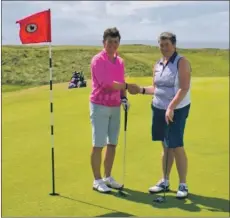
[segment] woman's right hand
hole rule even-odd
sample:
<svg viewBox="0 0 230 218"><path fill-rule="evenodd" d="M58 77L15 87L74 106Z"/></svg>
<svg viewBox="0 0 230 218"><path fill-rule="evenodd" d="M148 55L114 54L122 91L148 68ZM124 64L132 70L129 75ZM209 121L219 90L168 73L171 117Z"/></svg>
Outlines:
<svg viewBox="0 0 230 218"><path fill-rule="evenodd" d="M134 84L128 84L128 92L131 94L136 95L134 94L139 94L140 93L140 89L141 89L138 85Z"/></svg>

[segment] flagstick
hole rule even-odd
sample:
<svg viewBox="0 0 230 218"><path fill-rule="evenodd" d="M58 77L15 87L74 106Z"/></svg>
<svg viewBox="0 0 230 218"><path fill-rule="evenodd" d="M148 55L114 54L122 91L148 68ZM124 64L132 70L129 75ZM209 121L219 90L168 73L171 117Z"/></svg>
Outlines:
<svg viewBox="0 0 230 218"><path fill-rule="evenodd" d="M60 195L57 193L55 193L55 175L54 158L54 126L53 109L53 95L52 91L53 87L52 80L52 58L51 45L51 41L49 44L49 61L50 79L50 102L51 124L51 149L52 167L52 193L49 194L53 196Z"/></svg>

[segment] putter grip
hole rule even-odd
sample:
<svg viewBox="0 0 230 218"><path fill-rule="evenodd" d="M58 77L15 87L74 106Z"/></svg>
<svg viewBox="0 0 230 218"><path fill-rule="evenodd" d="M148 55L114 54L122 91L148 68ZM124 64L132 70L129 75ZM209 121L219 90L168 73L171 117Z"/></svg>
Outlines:
<svg viewBox="0 0 230 218"><path fill-rule="evenodd" d="M127 110L125 110L124 119L124 131L128 130L127 129L127 122L128 114Z"/></svg>

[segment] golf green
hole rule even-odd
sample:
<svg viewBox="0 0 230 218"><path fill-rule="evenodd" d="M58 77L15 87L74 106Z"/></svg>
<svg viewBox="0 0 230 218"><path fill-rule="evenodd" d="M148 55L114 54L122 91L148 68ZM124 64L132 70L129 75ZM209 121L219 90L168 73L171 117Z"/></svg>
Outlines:
<svg viewBox="0 0 230 218"><path fill-rule="evenodd" d="M192 100L191 111L188 121L185 134L185 146L189 160L188 182L190 195L187 200L175 200L175 192L178 186L178 178L175 165L174 165L170 179L173 192L167 194L167 201L162 204L155 204L151 201L157 196L148 194L148 188L156 183L161 176L161 148L160 143L153 143L150 136L151 126L151 110L150 106L151 96L129 96L131 106L128 119L125 188L128 197L119 197L115 191L109 195L100 194L92 190L92 183L93 179L90 164L91 140L91 128L89 118L89 88L67 90L68 83L54 85L54 133L56 177L56 191L61 195L55 197L48 195L52 190L51 173L50 120L49 87L45 86L12 92L3 93L2 100L2 216L38 216L153 216L229 216L229 95L228 78L193 78L192 83ZM124 131L122 122L121 131L113 173L114 177L119 181L122 176L123 142ZM151 83L151 78L133 78L129 80L142 85Z"/></svg>

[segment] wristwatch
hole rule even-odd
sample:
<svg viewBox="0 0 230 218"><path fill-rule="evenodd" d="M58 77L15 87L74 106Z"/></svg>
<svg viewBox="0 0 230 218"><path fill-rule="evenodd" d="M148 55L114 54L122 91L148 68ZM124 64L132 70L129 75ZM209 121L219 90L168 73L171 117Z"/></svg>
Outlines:
<svg viewBox="0 0 230 218"><path fill-rule="evenodd" d="M145 94L146 90L143 86L142 90L142 94Z"/></svg>

